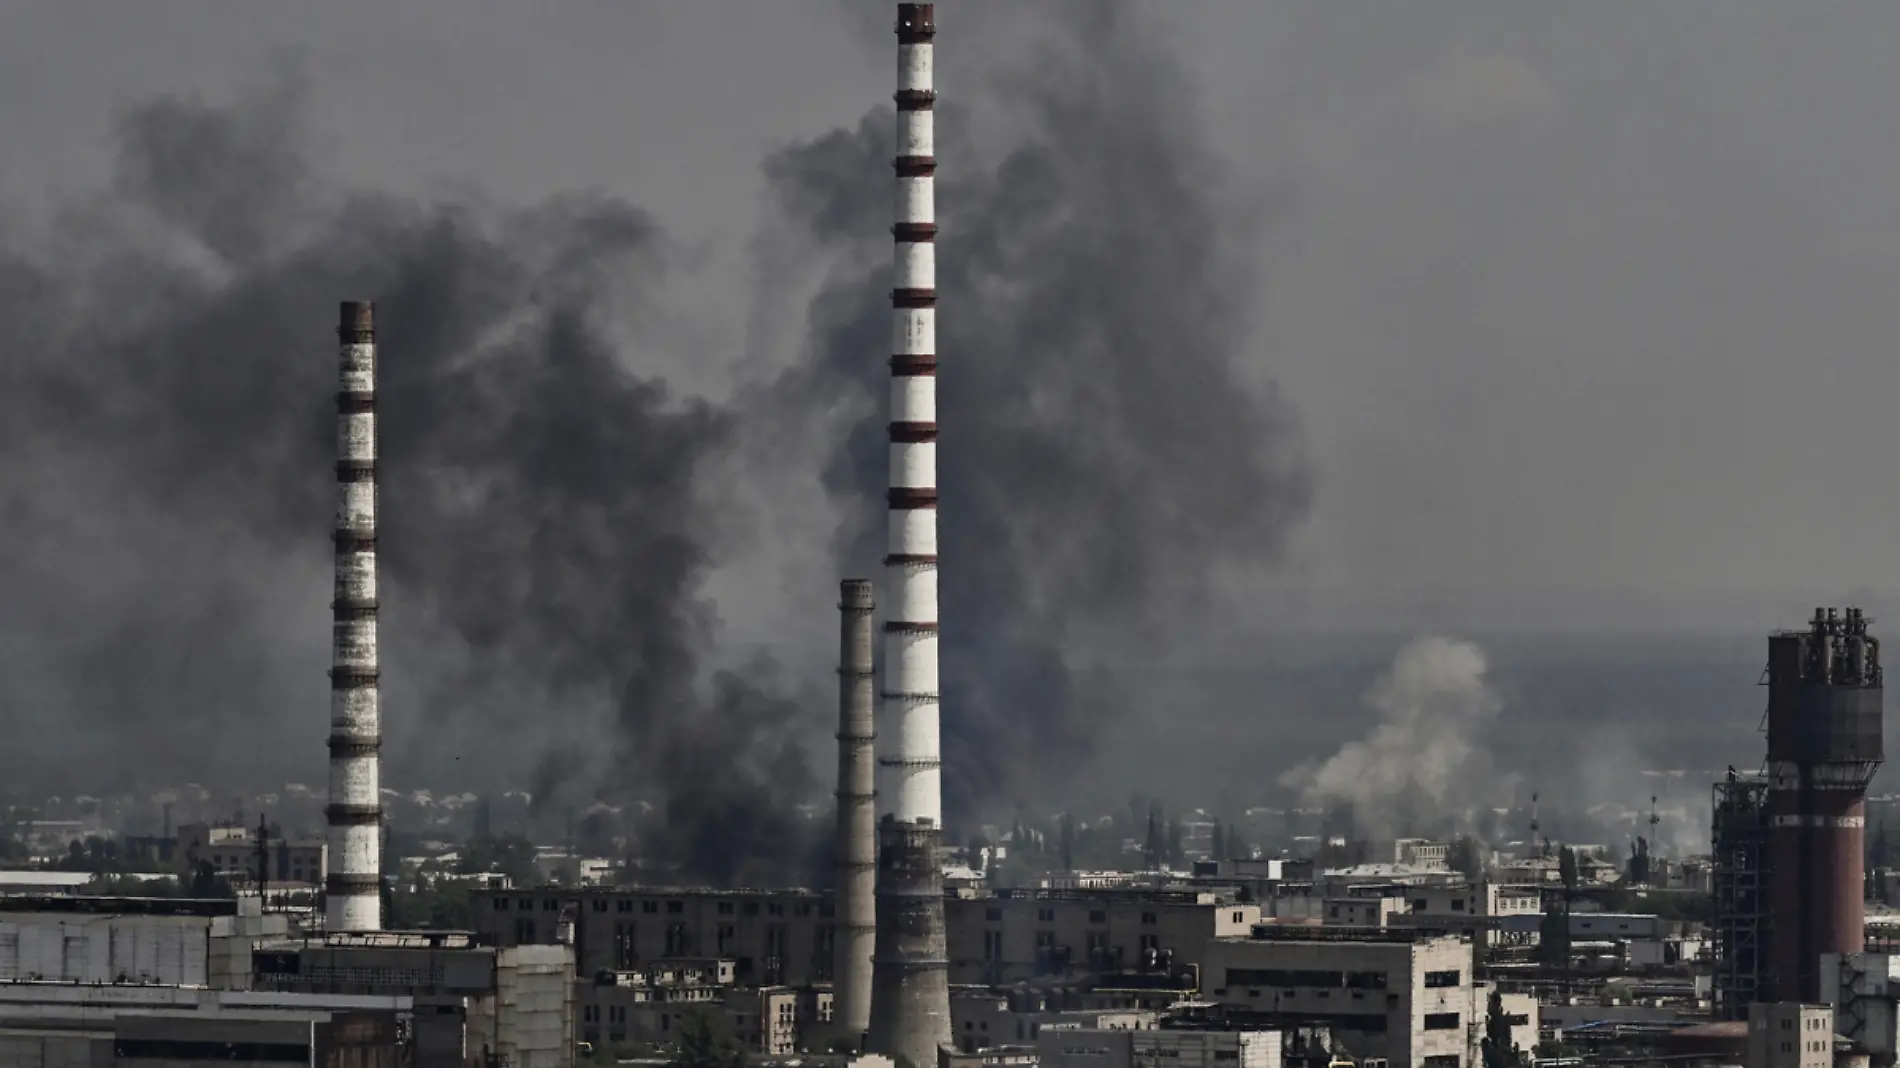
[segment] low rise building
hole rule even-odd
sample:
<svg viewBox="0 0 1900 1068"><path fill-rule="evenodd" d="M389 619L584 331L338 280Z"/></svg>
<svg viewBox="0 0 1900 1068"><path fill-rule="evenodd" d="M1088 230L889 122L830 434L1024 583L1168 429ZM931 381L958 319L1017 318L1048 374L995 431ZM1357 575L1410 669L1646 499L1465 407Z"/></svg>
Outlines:
<svg viewBox="0 0 1900 1068"><path fill-rule="evenodd" d="M1776 1003L1755 1003L1749 1007L1747 1068L1832 1068L1834 1061L1835 1013L1832 1006L1824 1004Z"/></svg>
<svg viewBox="0 0 1900 1068"><path fill-rule="evenodd" d="M1001 985L1065 974L1197 969L1209 940L1245 934L1260 918L1260 906L1220 892L1110 889L1000 890L987 893L963 893L946 898L945 917L952 984Z"/></svg>
<svg viewBox="0 0 1900 1068"><path fill-rule="evenodd" d="M541 888L530 890L482 890L471 896L472 925L483 940L502 947L554 942L564 909L570 908L574 923L574 948L579 974L640 970L653 961L719 957L732 961L738 986L804 986L831 979L833 908L829 895L807 890L724 891L699 888Z"/></svg>
<svg viewBox="0 0 1900 1068"><path fill-rule="evenodd" d="M1204 995L1223 1009L1235 1025L1274 1031L1306 1026L1324 1026L1355 1056L1385 1059L1393 1068L1468 1068L1476 1063L1482 1011L1473 979L1474 955L1470 939L1421 929L1298 927L1262 924L1245 937L1219 938L1209 944L1203 972Z"/></svg>
<svg viewBox="0 0 1900 1068"><path fill-rule="evenodd" d="M1036 1043L1042 1068L1283 1068L1283 1039L1279 1031L1135 1030L1066 1027L1045 1028Z"/></svg>

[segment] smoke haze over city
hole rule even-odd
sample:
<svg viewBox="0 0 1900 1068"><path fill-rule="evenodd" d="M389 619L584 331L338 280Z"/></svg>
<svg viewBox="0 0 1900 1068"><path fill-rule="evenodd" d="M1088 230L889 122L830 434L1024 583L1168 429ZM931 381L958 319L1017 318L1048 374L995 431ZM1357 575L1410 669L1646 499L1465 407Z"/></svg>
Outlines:
<svg viewBox="0 0 1900 1068"><path fill-rule="evenodd" d="M1880 51L1900 13L1864 3L1816 21L1771 4L1541 8L1467 0L1416 11L1315 3L945 5L941 171L945 540L946 786L954 818L1037 804L1120 805L1129 789L1236 807L1263 790L1328 799L1421 716L1454 717L1469 732L1433 789L1483 768L1498 796L1435 795L1449 807L1647 798L1631 771L1756 761L1762 631L1846 600L1893 617L1885 476L1900 264L1886 219L1900 148L1865 105L1900 87ZM382 331L386 782L459 788L524 787L557 803L676 801L665 852L691 858L741 833L751 856L787 849L785 812L827 799L835 580L879 576L890 122L885 6L796 2L508 13L421 2L364 36L365 4L255 16L188 2L99 24L65 3L18 4L0 54L0 122L37 150L0 159L0 372L14 401L0 499L7 606L0 623L0 773L44 788L320 782L327 667L335 302L373 297Z"/></svg>

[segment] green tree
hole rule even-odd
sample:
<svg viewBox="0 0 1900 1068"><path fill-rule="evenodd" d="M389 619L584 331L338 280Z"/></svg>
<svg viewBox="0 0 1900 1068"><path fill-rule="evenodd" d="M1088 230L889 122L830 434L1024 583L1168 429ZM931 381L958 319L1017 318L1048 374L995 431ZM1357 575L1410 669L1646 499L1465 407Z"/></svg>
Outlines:
<svg viewBox="0 0 1900 1068"><path fill-rule="evenodd" d="M689 1014L682 1020L676 1055L669 1063L669 1068L745 1068L747 1057L745 1051L729 1039L724 1040L715 1030L709 1017L703 1011Z"/></svg>
<svg viewBox="0 0 1900 1068"><path fill-rule="evenodd" d="M1484 873L1484 865L1481 851L1476 841L1469 836L1460 836L1451 845L1448 855L1448 867L1472 879L1480 878Z"/></svg>
<svg viewBox="0 0 1900 1068"><path fill-rule="evenodd" d="M1490 994L1484 1036L1481 1045L1484 1068L1522 1068L1524 1060L1522 1050L1513 1042L1509 1020L1503 1008L1501 991L1494 986Z"/></svg>
<svg viewBox="0 0 1900 1068"><path fill-rule="evenodd" d="M1570 954L1568 907L1547 905L1540 926L1538 953L1539 959L1546 965L1559 968L1568 966Z"/></svg>

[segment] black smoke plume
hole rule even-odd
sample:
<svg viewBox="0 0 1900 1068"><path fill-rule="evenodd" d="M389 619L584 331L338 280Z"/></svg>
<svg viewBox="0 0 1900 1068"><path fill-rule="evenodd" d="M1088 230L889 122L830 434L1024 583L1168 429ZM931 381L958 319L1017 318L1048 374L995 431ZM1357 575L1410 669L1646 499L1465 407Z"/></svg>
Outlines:
<svg viewBox="0 0 1900 1068"><path fill-rule="evenodd" d="M227 107L168 97L129 110L116 126L116 176L109 193L69 199L57 223L36 234L15 219L0 226L0 373L10 405L0 433L10 461L0 471L0 569L8 610L0 636L0 726L11 739L5 769L15 782L97 781L114 769L143 768L145 782L277 782L315 772L326 728L330 519L334 496L335 315L339 299L375 298L379 331L386 782L405 783L463 760L476 789L539 764L535 788L652 800L665 815L640 827L640 850L693 877L730 878L750 860L792 868L809 850L795 806L819 797L797 735L801 699L769 671L711 672L717 620L699 590L722 530L704 469L731 441L731 412L671 394L634 333L667 269L667 242L646 213L611 198L575 195L517 208L470 200L411 200L351 188L323 173L306 127L303 84L291 80Z"/></svg>
<svg viewBox="0 0 1900 1068"><path fill-rule="evenodd" d="M940 458L946 791L953 821L1066 788L1056 768L1081 766L1091 743L1124 713L1111 660L1138 668L1142 656L1190 638L1177 628L1198 614L1227 564L1274 557L1307 507L1312 486L1293 416L1277 395L1250 386L1242 364L1256 357L1252 316L1266 216L1236 209L1214 178L1220 171L1180 61L1131 4L1080 0L1012 8L1008 37L1036 39L1032 54L990 78L967 69L984 52L973 9L940 7L938 107ZM809 411L822 398L850 397L855 421L828 465L826 487L849 508L841 554L858 571L882 557L893 123L888 107L852 127L787 149L767 164L772 191L808 257L831 271L810 307L810 358L781 384L795 411ZM969 115L982 104L985 118L979 151Z"/></svg>

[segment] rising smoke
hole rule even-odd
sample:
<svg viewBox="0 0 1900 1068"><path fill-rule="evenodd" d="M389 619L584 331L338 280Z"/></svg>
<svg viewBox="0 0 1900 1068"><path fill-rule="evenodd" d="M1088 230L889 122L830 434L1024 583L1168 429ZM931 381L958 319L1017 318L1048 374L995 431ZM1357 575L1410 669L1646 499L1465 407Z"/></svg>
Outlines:
<svg viewBox="0 0 1900 1068"><path fill-rule="evenodd" d="M1034 40L1030 54L983 78L963 66L983 52L958 27L959 46L939 48L946 90L939 108L939 314L946 798L952 822L1019 800L1060 797L1071 784L1055 769L1083 767L1093 742L1131 711L1116 678L1219 623L1208 600L1225 565L1274 558L1307 507L1312 486L1292 414L1276 394L1250 387L1241 364L1259 355L1249 305L1257 291L1264 218L1227 197L1183 67L1133 5L1075 0L1011 9L1008 38ZM850 424L826 464L825 485L846 510L839 556L854 574L883 556L892 113L880 108L857 125L787 149L767 164L772 191L801 261L830 271L808 309L811 339L804 361L780 386L777 403L806 414L844 399Z"/></svg>
<svg viewBox="0 0 1900 1068"><path fill-rule="evenodd" d="M718 621L698 591L721 531L704 468L732 441L733 413L676 397L654 375L635 336L666 271L666 241L643 212L612 199L570 196L519 209L469 201L410 201L348 187L324 173L310 148L303 84L290 80L226 108L167 97L130 110L118 123L111 195L72 199L49 232L0 229L0 343L11 413L0 428L11 461L0 475L0 577L8 590L0 728L42 744L8 748L14 782L101 781L107 769L140 769L157 781L268 782L310 773L325 735L329 521L334 496L335 302L367 295L379 301L386 719L397 729L385 781L401 783L469 756L472 774L520 775L542 754L536 792L587 792L666 803L643 848L706 878L730 877L745 860L803 861L794 808L817 795L801 744L800 700L767 668L707 674Z"/></svg>
<svg viewBox="0 0 1900 1068"><path fill-rule="evenodd" d="M1487 677L1488 666L1484 651L1471 642L1434 637L1416 640L1402 649L1365 698L1379 720L1365 737L1349 742L1324 762L1299 766L1282 776L1282 785L1299 790L1305 804L1350 811L1354 832L1373 838L1439 834L1448 829L1469 833L1479 822L1478 813L1510 802L1515 792L1515 778L1498 774L1487 737L1504 705Z"/></svg>

